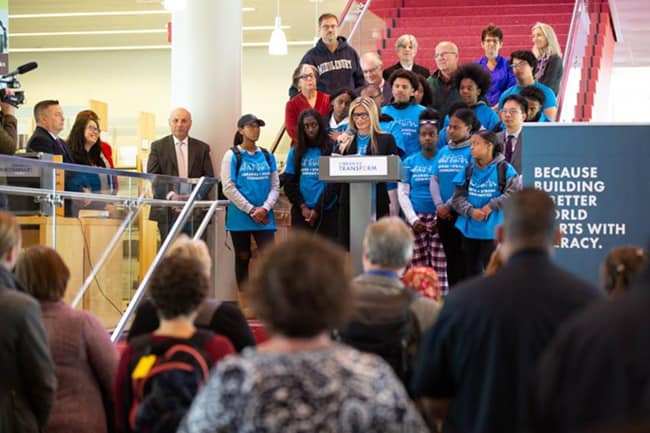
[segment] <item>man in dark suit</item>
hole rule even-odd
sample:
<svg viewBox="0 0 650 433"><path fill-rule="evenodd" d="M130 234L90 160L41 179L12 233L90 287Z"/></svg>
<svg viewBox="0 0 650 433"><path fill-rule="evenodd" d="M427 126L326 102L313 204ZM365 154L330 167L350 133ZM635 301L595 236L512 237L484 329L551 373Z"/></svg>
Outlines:
<svg viewBox="0 0 650 433"><path fill-rule="evenodd" d="M504 105L500 112L502 121L506 128L497 134L497 138L503 145L505 159L512 164L519 174L522 174L522 152L523 140L522 127L527 118L528 103L526 99L520 95L510 95L504 99Z"/></svg>
<svg viewBox="0 0 650 433"><path fill-rule="evenodd" d="M555 207L551 198L543 191L527 188L512 195L504 204L504 223L497 230L503 267L492 276L475 278L455 287L446 298L441 313L429 332L425 335L413 383L414 394L432 407L435 416L445 421L444 431L472 433L483 432L513 433L527 430L529 379L543 351L562 323L602 296L596 288L555 265L550 258L555 244L562 235L555 225Z"/></svg>
<svg viewBox="0 0 650 433"><path fill-rule="evenodd" d="M152 143L150 154L147 163L147 173L157 174L187 178L214 177L209 145L188 135L192 125L191 113L183 108L175 108L170 115L169 122L171 134ZM176 200L186 200L189 195L189 185L184 182L173 183L160 181L154 184L154 196L159 199ZM178 209L168 208L152 208L151 219L158 221L162 241L167 235L170 227L178 213ZM198 199L205 199L211 187L201 189Z"/></svg>
<svg viewBox="0 0 650 433"><path fill-rule="evenodd" d="M62 155L63 162L70 163L74 162L68 149L65 143L58 135L63 129L64 125L64 116L62 108L57 100L45 100L37 103L34 107L34 117L37 125L27 144L27 150L33 152L41 152L56 155Z"/></svg>
<svg viewBox="0 0 650 433"><path fill-rule="evenodd" d="M51 357L46 334L42 321L40 306L36 300L24 293L11 272L21 251L21 238L20 229L15 217L8 212L0 211L0 330L0 370L0 430L4 433L36 433L44 431L56 393L56 380L55 367Z"/></svg>

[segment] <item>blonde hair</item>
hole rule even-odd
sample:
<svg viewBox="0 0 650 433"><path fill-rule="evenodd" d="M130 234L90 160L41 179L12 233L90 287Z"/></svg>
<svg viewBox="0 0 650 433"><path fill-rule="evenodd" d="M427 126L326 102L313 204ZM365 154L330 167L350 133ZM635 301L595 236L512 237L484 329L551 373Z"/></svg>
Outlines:
<svg viewBox="0 0 650 433"><path fill-rule="evenodd" d="M0 257L4 258L7 252L19 242L21 238L20 228L15 216L11 213L6 211L0 211Z"/></svg>
<svg viewBox="0 0 650 433"><path fill-rule="evenodd" d="M198 260L201 263L206 275L210 276L212 261L208 248L204 241L191 239L186 234L182 234L175 239L175 240L168 250L167 257L176 256L186 257Z"/></svg>
<svg viewBox="0 0 650 433"><path fill-rule="evenodd" d="M361 96L351 102L349 111L350 125L357 129L352 114L355 109L360 106L366 109L369 115L370 125L370 149L373 154L377 151L376 140L376 135L385 133L379 128L379 121L378 110L375 101L368 97Z"/></svg>
<svg viewBox="0 0 650 433"><path fill-rule="evenodd" d="M396 41L395 46L396 50L401 47L405 47L409 44L410 44L414 52L414 54L417 53L418 45L417 40L415 36L411 34L404 34L399 37Z"/></svg>
<svg viewBox="0 0 650 433"><path fill-rule="evenodd" d="M550 56L555 55L562 57L562 52L559 44L558 39L554 30L549 24L538 22L531 28L531 32L538 28L539 28L542 33L545 37L547 41L547 45L546 48L540 51L534 44L532 50L536 58L540 59L539 58L546 54Z"/></svg>

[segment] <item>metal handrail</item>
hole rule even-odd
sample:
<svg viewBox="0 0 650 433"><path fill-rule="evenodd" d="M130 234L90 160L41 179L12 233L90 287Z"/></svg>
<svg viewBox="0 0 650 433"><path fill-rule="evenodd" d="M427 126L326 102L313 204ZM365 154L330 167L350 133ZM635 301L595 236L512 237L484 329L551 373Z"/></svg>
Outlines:
<svg viewBox="0 0 650 433"><path fill-rule="evenodd" d="M206 179L205 177L201 177L189 197L171 228L169 233L163 242L159 250L148 269L126 309L117 324L111 336L111 340L115 342L119 339L128 321L140 302L148 285L153 273L171 245L173 239L179 234L187 219L194 207L195 202L200 190Z"/></svg>

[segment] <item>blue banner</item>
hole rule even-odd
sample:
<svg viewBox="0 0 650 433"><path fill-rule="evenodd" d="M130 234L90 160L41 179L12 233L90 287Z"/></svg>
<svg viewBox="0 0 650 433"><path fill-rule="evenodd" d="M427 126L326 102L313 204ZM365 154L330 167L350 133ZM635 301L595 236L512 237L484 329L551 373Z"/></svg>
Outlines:
<svg viewBox="0 0 650 433"><path fill-rule="evenodd" d="M555 200L557 221L563 233L562 240L556 248L555 258L557 263L584 278L600 286L599 267L607 253L613 247L632 245L647 247L650 235L650 125L600 124L559 124L525 125L523 133L525 138L522 150L522 171L524 184L547 192Z"/></svg>

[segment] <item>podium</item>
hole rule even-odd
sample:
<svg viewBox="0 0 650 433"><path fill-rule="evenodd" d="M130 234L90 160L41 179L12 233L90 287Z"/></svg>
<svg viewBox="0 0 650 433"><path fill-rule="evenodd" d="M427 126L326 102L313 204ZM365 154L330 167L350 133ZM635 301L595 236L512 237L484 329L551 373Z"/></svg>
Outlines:
<svg viewBox="0 0 650 433"><path fill-rule="evenodd" d="M319 176L322 181L337 183L348 183L350 187L350 251L355 274L363 273L362 260L362 244L366 228L376 217L375 212L376 192L375 184L379 182L395 182L403 179L403 169L400 157L396 155L376 156L363 156L352 155L348 156L324 156L319 158Z"/></svg>

